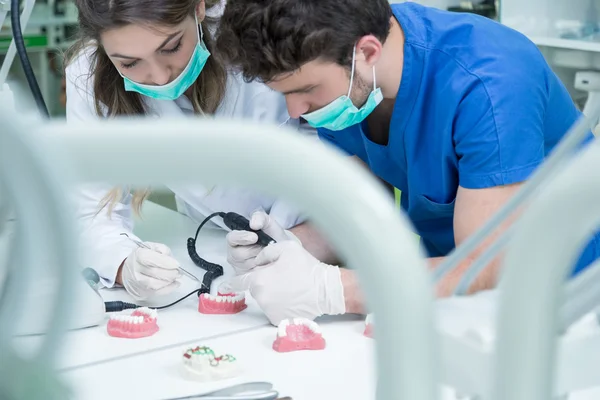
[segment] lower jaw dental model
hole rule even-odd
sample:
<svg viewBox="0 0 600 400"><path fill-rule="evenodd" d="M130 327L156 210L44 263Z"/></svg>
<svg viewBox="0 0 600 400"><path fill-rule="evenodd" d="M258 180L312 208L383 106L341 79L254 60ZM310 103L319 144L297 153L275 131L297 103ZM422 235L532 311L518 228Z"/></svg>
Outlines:
<svg viewBox="0 0 600 400"><path fill-rule="evenodd" d="M294 318L281 321L278 327L277 337L273 344L273 349L278 352L288 352L302 350L321 350L325 348L326 343L321 333L318 325L313 321L303 318Z"/></svg>
<svg viewBox="0 0 600 400"><path fill-rule="evenodd" d="M111 315L107 327L107 331L110 336L122 338L128 338L132 339L146 337L153 335L159 330L157 323L157 311L145 307L135 309L131 315L125 315L121 314L117 315Z"/></svg>
<svg viewBox="0 0 600 400"><path fill-rule="evenodd" d="M245 293L243 292L238 293L234 292L226 293L219 291L216 296L205 293L201 294L199 299L198 312L205 314L236 314L246 309L247 307L245 300Z"/></svg>
<svg viewBox="0 0 600 400"><path fill-rule="evenodd" d="M373 333L374 319L373 314L368 314L365 321L365 325L364 336L371 338L373 338Z"/></svg>
<svg viewBox="0 0 600 400"><path fill-rule="evenodd" d="M188 349L183 355L183 366L184 374L187 378L204 382L231 378L240 374L240 370L236 358L228 354L216 356L214 352L210 347L202 346Z"/></svg>

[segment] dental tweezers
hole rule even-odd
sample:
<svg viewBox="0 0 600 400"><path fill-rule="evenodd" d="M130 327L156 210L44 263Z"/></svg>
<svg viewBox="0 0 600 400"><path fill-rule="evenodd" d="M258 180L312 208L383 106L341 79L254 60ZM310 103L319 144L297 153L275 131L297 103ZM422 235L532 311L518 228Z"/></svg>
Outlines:
<svg viewBox="0 0 600 400"><path fill-rule="evenodd" d="M271 383L263 382L250 382L248 383L240 384L205 394L165 399L166 400L277 400L279 393L273 389L273 385Z"/></svg>

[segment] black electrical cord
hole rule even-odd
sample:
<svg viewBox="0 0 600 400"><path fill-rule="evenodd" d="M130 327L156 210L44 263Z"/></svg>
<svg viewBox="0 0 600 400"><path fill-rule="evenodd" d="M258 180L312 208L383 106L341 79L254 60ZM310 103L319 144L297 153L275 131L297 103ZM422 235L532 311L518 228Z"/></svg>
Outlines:
<svg viewBox="0 0 600 400"><path fill-rule="evenodd" d="M123 311L129 309L134 309L144 307L136 304L120 301L109 301L104 303L106 312L118 312ZM203 289L196 289L183 297L169 304L162 306L156 307L148 306L147 308L159 310L168 308L179 303L192 295L198 293Z"/></svg>
<svg viewBox="0 0 600 400"><path fill-rule="evenodd" d="M19 0L11 0L11 26L16 49L24 71L26 78L35 101L40 112L48 119L50 116L37 81L33 72L26 50L21 27L19 9Z"/></svg>
<svg viewBox="0 0 600 400"><path fill-rule="evenodd" d="M204 219L197 230L194 238L187 238L187 247L188 253L194 264L206 271L202 284L203 286L202 290L210 291L210 286L215 279L223 275L223 267L217 264L211 263L201 258L196 251L196 242L200 231L207 222L213 218L219 216L223 217L226 214L222 212L215 212Z"/></svg>
<svg viewBox="0 0 600 400"><path fill-rule="evenodd" d="M105 311L108 312L119 312L128 309L133 309L141 307L135 304L134 304L121 301L109 301L104 303L105 305Z"/></svg>
<svg viewBox="0 0 600 400"><path fill-rule="evenodd" d="M266 247L270 243L276 241L263 232L252 230L247 219L241 215L231 212L215 212L204 219L199 226L194 237L187 240L187 245L188 253L194 264L206 271L203 278L200 288L193 291L181 298L168 305L157 307L147 307L158 310L168 308L197 293L199 297L202 293L210 293L210 289L214 280L223 275L223 267L217 264L206 261L199 256L196 251L196 242L200 231L205 224L213 218L218 216L222 217L226 226L233 230L248 230L256 233L258 238L256 242ZM106 312L117 312L129 309L133 309L142 307L134 304L117 301L105 302L105 306Z"/></svg>
<svg viewBox="0 0 600 400"><path fill-rule="evenodd" d="M200 288L193 291L181 298L167 305L156 307L147 307L149 308L159 310L168 308L186 299L192 295L197 293L199 297L203 293L210 293L210 289L213 281L223 275L223 267L217 264L211 263L203 259L197 254L195 246L200 231L205 224L211 219L217 216L223 217L226 214L218 212L210 215L201 223L197 230L194 238L188 238L187 243L188 253L194 264L206 271L203 278ZM129 309L133 309L141 307L141 306L135 304L118 301L111 301L109 302L105 302L105 308L106 312L118 312Z"/></svg>
<svg viewBox="0 0 600 400"><path fill-rule="evenodd" d="M119 312L130 309L135 309L143 307L146 307L131 303L120 301L109 301L104 303L105 305L105 312ZM159 310L168 308L184 300L190 296L199 292L202 289L196 289L183 297L177 300L172 303L162 306L156 307L148 306L147 308Z"/></svg>
<svg viewBox="0 0 600 400"><path fill-rule="evenodd" d="M257 236L257 243L264 246L276 241L261 230L253 230L250 226L249 222L245 217L233 212L215 212L204 219L197 230L194 238L188 238L187 243L188 254L195 264L206 271L202 284L203 288L200 289L200 293L209 293L213 281L223 275L223 266L206 261L199 256L196 251L196 242L200 231L207 222L213 218L218 216L222 218L225 225L232 230L242 230L254 232Z"/></svg>

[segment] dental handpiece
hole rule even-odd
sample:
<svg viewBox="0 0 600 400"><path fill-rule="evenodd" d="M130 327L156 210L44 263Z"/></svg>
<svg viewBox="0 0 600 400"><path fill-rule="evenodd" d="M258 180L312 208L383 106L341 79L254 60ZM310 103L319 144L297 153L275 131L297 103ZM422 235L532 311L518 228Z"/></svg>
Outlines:
<svg viewBox="0 0 600 400"><path fill-rule="evenodd" d="M258 237L257 243L263 246L267 246L271 243L277 242L275 240L261 230L254 230L250 228L249 220L244 217L243 216L233 212L226 213L221 214L224 223L229 229L233 230L248 231L256 233Z"/></svg>

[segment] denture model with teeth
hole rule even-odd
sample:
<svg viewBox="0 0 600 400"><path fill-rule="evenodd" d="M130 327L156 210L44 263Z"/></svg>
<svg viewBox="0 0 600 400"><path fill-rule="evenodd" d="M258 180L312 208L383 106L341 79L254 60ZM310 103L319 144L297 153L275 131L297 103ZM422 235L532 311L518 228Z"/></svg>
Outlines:
<svg viewBox="0 0 600 400"><path fill-rule="evenodd" d="M228 354L216 356L214 352L210 347L202 346L188 349L183 355L183 363L184 373L186 377L195 380L204 382L230 378L238 375L240 371L236 358Z"/></svg>
<svg viewBox="0 0 600 400"><path fill-rule="evenodd" d="M318 326L315 322L304 318L295 318L292 320L288 319L281 321L278 327L277 337L273 344L273 350L280 352L288 352L302 350L320 350L324 349L326 344Z"/></svg>
<svg viewBox="0 0 600 400"><path fill-rule="evenodd" d="M365 325L364 336L371 338L373 338L373 329L374 319L372 314L368 314L365 321Z"/></svg>
<svg viewBox="0 0 600 400"><path fill-rule="evenodd" d="M235 293L237 292L225 293L220 291L216 296L205 293L201 294L199 299L198 312L205 314L235 314L240 312L247 308L245 301L245 293Z"/></svg>
<svg viewBox="0 0 600 400"><path fill-rule="evenodd" d="M139 338L151 336L159 330L157 323L157 311L145 307L135 309L131 315L125 315L121 314L115 315L111 315L107 327L107 331L110 336L122 338Z"/></svg>

